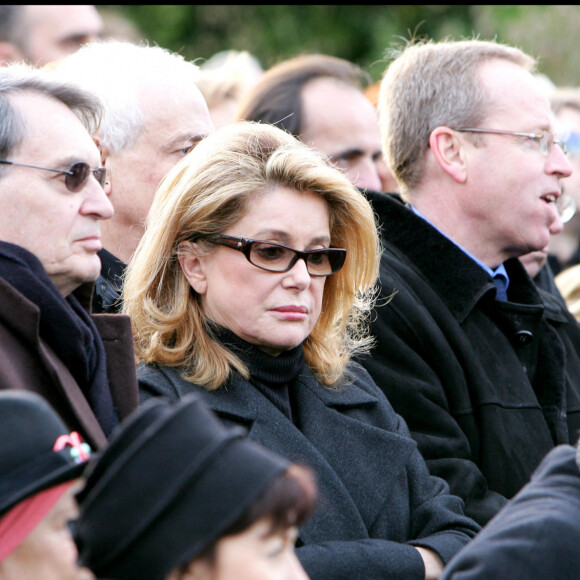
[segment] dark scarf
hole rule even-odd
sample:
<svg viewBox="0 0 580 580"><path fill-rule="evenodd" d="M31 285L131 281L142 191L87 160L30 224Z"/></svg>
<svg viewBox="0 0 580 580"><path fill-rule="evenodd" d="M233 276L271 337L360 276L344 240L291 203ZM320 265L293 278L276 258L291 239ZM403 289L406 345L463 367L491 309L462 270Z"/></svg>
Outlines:
<svg viewBox="0 0 580 580"><path fill-rule="evenodd" d="M0 241L0 276L40 309L39 333L41 337L54 351L70 372L85 395L107 437L118 422L111 395L106 370L106 354L100 336L89 315L74 296L70 295L64 298L49 277L41 263L32 253L18 246Z"/></svg>
<svg viewBox="0 0 580 580"><path fill-rule="evenodd" d="M247 366L251 376L252 383L265 395L285 414L292 420L292 409L293 391L292 386L304 366L304 354L302 345L282 352L277 356L270 355L242 339L228 329L212 324L212 329L216 334L222 344L237 355Z"/></svg>

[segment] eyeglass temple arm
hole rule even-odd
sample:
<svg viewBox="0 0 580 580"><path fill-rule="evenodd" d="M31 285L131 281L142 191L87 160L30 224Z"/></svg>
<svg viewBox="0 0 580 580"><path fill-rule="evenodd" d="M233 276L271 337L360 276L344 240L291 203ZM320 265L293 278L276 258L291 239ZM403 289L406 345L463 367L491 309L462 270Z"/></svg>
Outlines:
<svg viewBox="0 0 580 580"><path fill-rule="evenodd" d="M10 165L15 166L19 166L38 169L62 174L73 175L73 173L67 170L62 170L51 168L22 163L5 160L0 160L0 164Z"/></svg>

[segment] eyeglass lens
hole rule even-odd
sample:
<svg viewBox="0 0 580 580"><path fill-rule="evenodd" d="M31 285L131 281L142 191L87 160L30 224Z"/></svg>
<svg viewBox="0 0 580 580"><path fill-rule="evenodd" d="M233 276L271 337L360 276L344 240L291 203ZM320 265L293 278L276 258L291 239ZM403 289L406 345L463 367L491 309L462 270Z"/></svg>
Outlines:
<svg viewBox="0 0 580 580"><path fill-rule="evenodd" d="M65 184L68 190L72 192L77 192L81 189L92 171L95 178L103 188L106 180L106 168L102 167L94 169L91 169L87 163L79 162L74 164L69 168L65 178Z"/></svg>
<svg viewBox="0 0 580 580"><path fill-rule="evenodd" d="M551 149L556 144L562 151L565 155L567 152L567 144L563 140L559 140L555 138L553 134L547 131L544 131L539 141L539 145L542 152L546 155L548 155Z"/></svg>
<svg viewBox="0 0 580 580"><path fill-rule="evenodd" d="M263 269L275 272L282 272L286 271L298 260L300 256L295 250L274 244L270 244L265 242L252 242L249 257L251 263ZM303 252L302 255L306 255L305 259L308 271L311 275L318 276L326 276L337 272L343 265L345 256L343 252L337 252L332 249L326 250L323 249L310 252Z"/></svg>

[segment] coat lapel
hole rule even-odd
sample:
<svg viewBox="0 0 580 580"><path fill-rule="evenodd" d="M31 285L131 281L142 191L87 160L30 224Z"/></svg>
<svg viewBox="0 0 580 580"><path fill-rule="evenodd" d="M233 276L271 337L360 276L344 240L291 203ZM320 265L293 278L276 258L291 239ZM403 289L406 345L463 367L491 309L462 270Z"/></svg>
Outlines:
<svg viewBox="0 0 580 580"><path fill-rule="evenodd" d="M307 369L296 383L296 416L293 424L260 392L241 378L232 381L227 388L202 393L206 402L224 421L244 425L248 430L250 437L291 460L312 468L316 475L320 506L300 532L303 543L337 539L359 539L368 537L368 531L379 516L385 503L396 498L402 481L407 490L405 470L406 458L417 449L412 439L385 430L368 422L369 410L385 404L379 405L381 393L372 394L356 385L356 381L339 390L332 390L322 387ZM328 537L331 529L334 537Z"/></svg>

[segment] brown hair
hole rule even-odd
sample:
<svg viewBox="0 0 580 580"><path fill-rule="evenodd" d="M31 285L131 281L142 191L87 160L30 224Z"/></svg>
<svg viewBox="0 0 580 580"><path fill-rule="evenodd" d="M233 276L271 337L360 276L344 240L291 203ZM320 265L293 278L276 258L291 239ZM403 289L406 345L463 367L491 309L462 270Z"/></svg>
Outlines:
<svg viewBox="0 0 580 580"><path fill-rule="evenodd" d="M285 130L299 138L303 131L302 104L301 93L306 83L319 78L331 78L352 86L362 91L368 80L367 75L356 65L340 58L319 54L299 56L282 62L265 72L255 86L245 95L240 104L237 116L238 119L272 124Z"/></svg>

